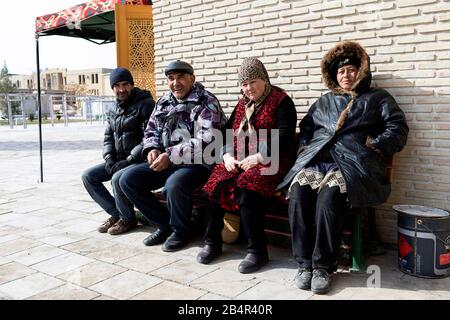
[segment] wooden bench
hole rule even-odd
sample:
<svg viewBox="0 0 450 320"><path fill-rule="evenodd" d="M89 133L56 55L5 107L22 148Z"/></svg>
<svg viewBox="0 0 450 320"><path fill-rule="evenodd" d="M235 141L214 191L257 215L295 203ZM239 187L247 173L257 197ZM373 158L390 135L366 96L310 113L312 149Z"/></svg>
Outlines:
<svg viewBox="0 0 450 320"><path fill-rule="evenodd" d="M281 192L276 192L269 202L266 211L266 226L265 231L272 244L291 247L291 236L287 209L288 205L288 201ZM363 217L365 212L367 212L368 230L368 234L369 244L373 247L377 246L378 237L376 229L375 214L375 208L371 207L365 208L351 208L350 213L352 220L352 228L351 235L352 239L351 252L351 271L358 272L362 270L364 266L364 262L362 246L363 239L362 235ZM236 214L227 214L225 218L225 228L236 234L233 235L226 234L227 230L223 234L225 243L231 243L236 239L239 234L239 226L236 227ZM193 210L201 211L208 204L208 200L200 187L193 192ZM389 157L387 167L386 178L389 182L393 182L394 166L394 157ZM160 202L165 204L166 200L162 192L162 188L153 192Z"/></svg>

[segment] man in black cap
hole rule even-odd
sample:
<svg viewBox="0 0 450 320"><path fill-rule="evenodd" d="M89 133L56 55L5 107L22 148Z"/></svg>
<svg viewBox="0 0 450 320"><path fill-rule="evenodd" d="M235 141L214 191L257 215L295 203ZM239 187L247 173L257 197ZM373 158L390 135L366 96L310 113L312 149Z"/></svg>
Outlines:
<svg viewBox="0 0 450 320"><path fill-rule="evenodd" d="M159 228L144 240L144 244L150 246L163 243L162 251L176 251L184 247L188 242L191 231L190 219L192 211L192 191L205 183L210 173L210 166L205 163L203 156L203 151L214 139L214 129L221 129L225 123L226 118L216 97L205 89L201 83L195 81L194 71L191 65L185 62L177 60L168 64L165 70L169 90L157 101L155 109L151 116L144 134L143 158L147 159L147 163L140 164L126 172L122 177L119 183L122 190L148 220ZM151 191L162 187L167 201L167 208L160 203Z"/></svg>
<svg viewBox="0 0 450 320"><path fill-rule="evenodd" d="M144 161L141 155L143 132L154 107L154 101L150 92L134 87L134 80L129 70L120 67L113 70L110 74L110 84L116 96L116 105L109 113L107 119L108 124L104 136L103 158L106 162L87 169L82 176L82 180L86 189L90 195L110 216L97 230L101 233L107 233L114 235L123 233L135 227L137 222L133 205L120 188L119 180L124 172ZM102 183L111 180L113 197Z"/></svg>

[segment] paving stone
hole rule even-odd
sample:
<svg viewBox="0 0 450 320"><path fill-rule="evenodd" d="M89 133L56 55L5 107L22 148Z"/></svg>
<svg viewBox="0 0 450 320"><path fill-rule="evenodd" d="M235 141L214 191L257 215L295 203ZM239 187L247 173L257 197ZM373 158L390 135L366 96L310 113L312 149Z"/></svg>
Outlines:
<svg viewBox="0 0 450 320"><path fill-rule="evenodd" d="M0 208L0 215L4 215L12 212L12 209L2 208Z"/></svg>
<svg viewBox="0 0 450 320"><path fill-rule="evenodd" d="M254 275L248 274L241 274L237 271L235 272L227 270L217 270L212 272L194 280L190 284L191 286L231 298L234 298L245 291L255 286L259 281Z"/></svg>
<svg viewBox="0 0 450 320"><path fill-rule="evenodd" d="M102 294L118 299L128 299L156 285L162 281L161 279L141 273L133 271L127 271L101 282L94 285L89 288Z"/></svg>
<svg viewBox="0 0 450 320"><path fill-rule="evenodd" d="M26 300L90 300L100 296L100 294L96 292L87 289L71 284L66 284L59 287L52 289L46 291L30 297Z"/></svg>
<svg viewBox="0 0 450 320"><path fill-rule="evenodd" d="M99 227L99 222L90 220L84 219L79 223L74 223L63 229L61 229L67 232L87 233L88 233L95 230Z"/></svg>
<svg viewBox="0 0 450 320"><path fill-rule="evenodd" d="M22 217L7 221L6 224L10 225L11 226L19 227L32 230L34 229L38 229L56 224L58 222L57 220L40 217L34 216L30 214L27 214Z"/></svg>
<svg viewBox="0 0 450 320"><path fill-rule="evenodd" d="M16 234L8 234L10 235L0 236L0 244L13 240L20 239L21 237L20 235Z"/></svg>
<svg viewBox="0 0 450 320"><path fill-rule="evenodd" d="M203 296L208 292L201 290L191 287L185 286L169 281L165 281L133 297L132 299L145 300L194 300Z"/></svg>
<svg viewBox="0 0 450 320"><path fill-rule="evenodd" d="M8 263L12 261L8 259L3 257L0 257L0 266Z"/></svg>
<svg viewBox="0 0 450 320"><path fill-rule="evenodd" d="M147 273L157 269L162 268L173 263L178 259L172 256L166 257L160 255L148 253L143 253L145 254L140 254L130 258L122 260L115 264L140 272Z"/></svg>
<svg viewBox="0 0 450 320"><path fill-rule="evenodd" d="M86 256L92 258L106 262L113 263L132 257L141 253L145 250L132 246L123 245L119 244L114 244L113 246L93 252Z"/></svg>
<svg viewBox="0 0 450 320"><path fill-rule="evenodd" d="M285 263L277 261L278 262L269 261L271 262L254 275L258 277L265 280L272 281L280 283L288 283L292 282L297 272L298 268L294 265L287 265L286 261Z"/></svg>
<svg viewBox="0 0 450 320"><path fill-rule="evenodd" d="M42 244L41 242L36 241L24 238L21 238L17 239L5 242L0 246L0 256L5 256L18 252L38 246Z"/></svg>
<svg viewBox="0 0 450 320"><path fill-rule="evenodd" d="M59 246L63 246L72 243L80 241L86 239L86 236L80 234L72 233L64 232L66 233L62 233L49 236L42 238L36 238L40 241L47 244L59 247Z"/></svg>
<svg viewBox="0 0 450 320"><path fill-rule="evenodd" d="M212 293L208 293L197 299L200 300L230 300L232 299L224 296L223 296Z"/></svg>
<svg viewBox="0 0 450 320"><path fill-rule="evenodd" d="M115 236L111 241L116 243L120 243L130 245L134 245L140 247L144 247L143 242L143 241L150 233L151 232L149 227L147 226L138 225L138 227L132 230L132 231L122 235Z"/></svg>
<svg viewBox="0 0 450 320"><path fill-rule="evenodd" d="M36 272L36 271L30 268L19 263L13 262L11 262L6 264L0 265L0 284L3 284L32 274Z"/></svg>
<svg viewBox="0 0 450 320"><path fill-rule="evenodd" d="M276 282L263 280L253 287L249 289L235 297L235 299L250 300L305 300L311 297L313 293L309 291L301 290L297 288L287 286Z"/></svg>
<svg viewBox="0 0 450 320"><path fill-rule="evenodd" d="M42 245L37 247L36 247L19 252L8 256L8 258L12 260L20 263L24 265L28 266L44 261L63 254L69 253L65 250L64 250L48 245Z"/></svg>
<svg viewBox="0 0 450 320"><path fill-rule="evenodd" d="M111 248L114 244L108 241L105 241L94 239L89 238L87 239L65 245L60 248L62 248L69 251L84 255L87 255L93 252L107 248Z"/></svg>
<svg viewBox="0 0 450 320"><path fill-rule="evenodd" d="M108 263L97 261L98 262L93 262L76 269L63 273L57 276L58 278L78 285L84 287L88 287L124 272L128 270L125 268Z"/></svg>
<svg viewBox="0 0 450 320"><path fill-rule="evenodd" d="M58 234L61 234L63 231L53 226L48 226L46 227L40 228L32 230L28 230L20 232L19 234L24 237L34 239L36 240L43 237L46 237Z"/></svg>
<svg viewBox="0 0 450 320"><path fill-rule="evenodd" d="M354 289L355 288L337 288L339 287L333 285L331 291L326 294L322 295L315 294L311 296L312 297L307 300L350 300L356 293Z"/></svg>
<svg viewBox="0 0 450 320"><path fill-rule="evenodd" d="M4 236L12 234L16 234L19 232L23 231L24 229L11 226L7 225L0 225L0 236Z"/></svg>
<svg viewBox="0 0 450 320"><path fill-rule="evenodd" d="M72 253L68 253L34 265L33 264L32 268L50 275L55 276L63 273L80 267L89 263L93 261L93 260L84 256L78 254Z"/></svg>
<svg viewBox="0 0 450 320"><path fill-rule="evenodd" d="M9 297L15 299L25 299L37 294L62 285L64 284L64 282L44 274L40 273L36 273L29 276L0 285L0 293L5 294Z"/></svg>
<svg viewBox="0 0 450 320"><path fill-rule="evenodd" d="M109 297L105 295L100 295L99 297L92 299L95 300L118 300L111 297Z"/></svg>
<svg viewBox="0 0 450 320"><path fill-rule="evenodd" d="M431 294L423 293L417 291L405 290L394 289L384 288L352 288L355 293L349 300L426 300L427 298L431 298Z"/></svg>
<svg viewBox="0 0 450 320"><path fill-rule="evenodd" d="M9 199L1 198L0 199L0 205L5 204L11 202Z"/></svg>
<svg viewBox="0 0 450 320"><path fill-rule="evenodd" d="M63 208L46 208L32 212L34 216L38 216L47 217L58 221L59 222L64 222L76 219L78 219L84 216L84 214L76 211L70 210Z"/></svg>
<svg viewBox="0 0 450 320"><path fill-rule="evenodd" d="M181 259L173 263L160 268L150 272L150 274L154 275L163 279L177 282L183 284L187 284L200 277L213 271L217 269L216 267L208 265L203 265L198 263L194 260L189 260Z"/></svg>

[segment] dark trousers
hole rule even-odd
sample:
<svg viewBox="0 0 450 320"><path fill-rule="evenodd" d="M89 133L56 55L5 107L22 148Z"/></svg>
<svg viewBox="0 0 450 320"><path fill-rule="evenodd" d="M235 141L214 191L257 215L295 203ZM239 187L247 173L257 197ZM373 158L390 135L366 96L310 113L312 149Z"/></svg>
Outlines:
<svg viewBox="0 0 450 320"><path fill-rule="evenodd" d="M126 172L122 177L119 182L121 188L126 195L150 222L156 225L163 230L171 230L183 235L190 233L191 229L191 225L190 220L193 206L192 195L193 190L205 183L210 173L209 169L201 165L194 165L182 167L176 166L169 167L168 169L158 172L151 169L148 163L143 163ZM167 208L157 200L151 191L164 187L163 192L167 201Z"/></svg>
<svg viewBox="0 0 450 320"><path fill-rule="evenodd" d="M132 169L136 164L131 165L117 172L112 175L106 171L104 163L87 169L82 175L82 181L87 191L93 199L96 202L109 214L114 217L118 217L127 222L135 218L135 213L133 204L126 196L121 189L119 185L119 181L122 175L128 170ZM104 185L103 183L111 180L113 195L111 195Z"/></svg>
<svg viewBox="0 0 450 320"><path fill-rule="evenodd" d="M267 254L267 238L264 230L265 224L264 204L266 200L263 196L255 192L244 189L235 189L235 195L239 205L239 212L241 220L242 228L247 239L247 251L250 253L254 253ZM224 226L223 220L225 212L216 202L212 201L209 206L206 213L207 223L205 237L205 243L211 245L222 245L222 238L221 233Z"/></svg>
<svg viewBox="0 0 450 320"><path fill-rule="evenodd" d="M300 186L297 182L291 189L289 204L289 219L292 236L292 246L294 256L300 267L309 268L322 268L332 272L336 271L342 231L345 215L348 210L347 193L340 193L339 187L330 187L326 186L318 193L309 186Z"/></svg>

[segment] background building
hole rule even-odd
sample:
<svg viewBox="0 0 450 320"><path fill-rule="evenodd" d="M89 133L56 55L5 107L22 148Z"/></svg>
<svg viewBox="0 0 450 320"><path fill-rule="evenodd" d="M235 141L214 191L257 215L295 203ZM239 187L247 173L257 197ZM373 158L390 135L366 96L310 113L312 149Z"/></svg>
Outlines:
<svg viewBox="0 0 450 320"><path fill-rule="evenodd" d="M41 84L42 90L49 91L57 91L61 92L65 91L68 93L82 95L109 96L114 95L109 84L109 75L112 69L104 68L97 68L78 70L69 70L61 68L45 69L41 73ZM36 75L11 75L10 79L17 89L26 90L36 90Z"/></svg>

